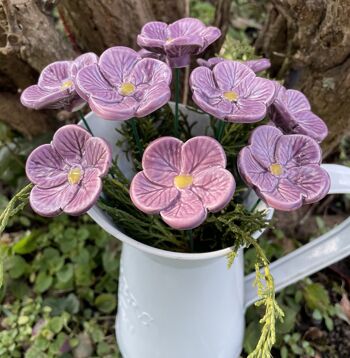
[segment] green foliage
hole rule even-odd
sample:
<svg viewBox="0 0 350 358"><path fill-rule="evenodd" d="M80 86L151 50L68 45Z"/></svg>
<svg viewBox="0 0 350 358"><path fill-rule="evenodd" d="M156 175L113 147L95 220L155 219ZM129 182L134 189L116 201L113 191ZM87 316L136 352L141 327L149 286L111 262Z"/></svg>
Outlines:
<svg viewBox="0 0 350 358"><path fill-rule="evenodd" d="M209 2L200 1L196 0L192 1L190 1L190 16L202 20L205 24L210 25L211 25L214 18L215 10L215 9L214 5Z"/></svg>
<svg viewBox="0 0 350 358"><path fill-rule="evenodd" d="M117 302L116 298L120 248L118 241L108 235L85 216L78 219L71 219L63 215L46 222L46 227L25 233L14 242L9 242L7 246L9 256L5 262L6 283L0 293L0 357L7 357L71 357L80 355L80 357L119 357L114 336L114 313Z"/></svg>

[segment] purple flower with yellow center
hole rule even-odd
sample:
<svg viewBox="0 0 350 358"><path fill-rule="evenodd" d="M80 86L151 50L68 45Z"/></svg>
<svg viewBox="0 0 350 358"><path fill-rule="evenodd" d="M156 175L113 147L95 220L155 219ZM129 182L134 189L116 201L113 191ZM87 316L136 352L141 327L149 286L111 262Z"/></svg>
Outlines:
<svg viewBox="0 0 350 358"><path fill-rule="evenodd" d="M151 113L165 104L169 101L171 94L169 86L172 77L170 68L164 62L151 58L143 58L135 51L126 47L117 46L107 50L101 55L98 63L85 67L78 72L76 83L78 93L89 103L90 107L96 114L105 119L114 120L125 120L135 117L143 117Z"/></svg>
<svg viewBox="0 0 350 358"><path fill-rule="evenodd" d="M263 71L271 67L271 61L265 58L260 59L255 60L237 61L242 63L252 69L255 73ZM225 58L219 57L214 57L207 60L201 58L197 59L197 63L201 66L203 66L207 67L211 69L217 64L226 60Z"/></svg>
<svg viewBox="0 0 350 358"><path fill-rule="evenodd" d="M170 226L176 229L183 230L195 228L204 222L208 211L217 212L224 208L232 198L235 188L235 181L231 173L226 168L226 156L222 147L215 139L204 136L197 136L184 143L179 139L171 137L163 137L154 141L148 146L143 155L142 164L143 170L133 178L130 189L130 196L135 206L140 210L148 214L160 214L163 220Z"/></svg>
<svg viewBox="0 0 350 358"><path fill-rule="evenodd" d="M107 175L111 162L111 151L107 143L101 138L93 137L84 129L76 125L66 125L56 132L51 143L42 145L35 149L30 155L26 163L26 173L29 180L35 185L30 193L30 204L33 210L40 215L50 217L55 216L63 212L72 215L80 215L86 212L95 204L102 190L102 184L101 177Z"/></svg>
<svg viewBox="0 0 350 358"><path fill-rule="evenodd" d="M77 72L81 69L98 61L98 57L92 53L87 53L80 56L73 61L59 61L52 63L43 69L40 75L37 85L33 85L25 89L21 96L21 102L24 106L38 110L46 108L49 109L64 109L68 111L75 111L80 109L86 102L77 94L75 86L75 80Z"/></svg>
<svg viewBox="0 0 350 358"><path fill-rule="evenodd" d="M210 26L205 26L200 20L193 18L184 18L167 25L166 23L156 21L145 24L137 38L138 45L146 50L166 55L169 65L173 68L179 68L189 66L192 55L196 55L203 52L207 47L221 36L221 32L218 28Z"/></svg>
<svg viewBox="0 0 350 358"><path fill-rule="evenodd" d="M325 139L328 134L328 129L324 121L312 112L310 104L305 95L299 91L295 90L288 90L284 87L276 82L275 81L276 91L276 96L274 101L269 110L271 119L275 124L278 127L286 134L302 134L307 135L319 142Z"/></svg>
<svg viewBox="0 0 350 358"><path fill-rule="evenodd" d="M250 145L243 148L239 154L238 161L238 168L241 176L248 185L253 187L259 197L265 201L268 205L278 210L289 211L300 208L303 204L307 204L316 202L323 198L328 192L330 187L330 179L328 174L324 169L320 167L321 159L321 150L317 142L313 139L304 135L285 135L277 128L272 126L264 125L255 129L252 134L250 140Z"/></svg>
<svg viewBox="0 0 350 358"><path fill-rule="evenodd" d="M272 81L262 78L257 77L253 71L245 65L236 61L227 60L217 63L212 70L203 66L198 67L192 71L190 78L190 85L193 92L193 101L204 111L219 119L225 120L230 122L245 123L257 122L265 117L267 108L273 101L275 92L275 87Z"/></svg>

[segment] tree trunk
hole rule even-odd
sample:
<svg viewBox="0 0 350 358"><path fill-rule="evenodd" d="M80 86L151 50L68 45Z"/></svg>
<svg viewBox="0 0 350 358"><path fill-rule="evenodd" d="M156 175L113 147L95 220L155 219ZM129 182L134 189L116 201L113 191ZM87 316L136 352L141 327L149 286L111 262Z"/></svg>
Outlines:
<svg viewBox="0 0 350 358"><path fill-rule="evenodd" d="M142 27L146 22L154 20L160 21L171 22L184 16L186 0L106 0L102 1L98 0L62 0L58 7L61 18L67 29L75 39L79 47L83 51L92 51L99 54L109 47L119 45L129 46L137 49L136 38Z"/></svg>
<svg viewBox="0 0 350 358"><path fill-rule="evenodd" d="M0 120L7 123L23 134L30 137L47 131L57 125L51 112L35 111L24 108L19 101L20 92L26 87L36 82L39 73L48 63L58 60L74 58L76 54L67 42L62 34L57 31L52 19L40 11L36 0L0 0Z"/></svg>
<svg viewBox="0 0 350 358"><path fill-rule="evenodd" d="M222 34L220 38L213 43L208 49L205 54L205 58L209 58L218 55L224 42L230 25L231 17L231 0L217 0L215 3L215 11L214 20L212 26L220 28Z"/></svg>
<svg viewBox="0 0 350 358"><path fill-rule="evenodd" d="M270 58L272 65L272 74L284 80L287 87L300 89L310 100L314 112L324 119L329 128L329 135L322 145L327 156L339 143L342 137L350 128L350 103L349 99L350 87L350 33L349 29L350 9L350 2L338 0L270 0L268 18L265 26L256 43L257 51Z"/></svg>

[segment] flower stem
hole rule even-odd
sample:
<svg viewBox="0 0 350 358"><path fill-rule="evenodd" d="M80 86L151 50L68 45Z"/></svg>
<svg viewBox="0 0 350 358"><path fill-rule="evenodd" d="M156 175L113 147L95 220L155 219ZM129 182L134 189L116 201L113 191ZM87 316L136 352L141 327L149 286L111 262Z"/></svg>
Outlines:
<svg viewBox="0 0 350 358"><path fill-rule="evenodd" d="M180 70L179 68L175 68L175 114L174 129L174 133L175 137L179 138L179 107L180 87Z"/></svg>
<svg viewBox="0 0 350 358"><path fill-rule="evenodd" d="M222 138L224 131L226 123L227 122L225 122L221 120L219 120L217 124L217 134L216 139L220 142Z"/></svg>
<svg viewBox="0 0 350 358"><path fill-rule="evenodd" d="M251 209L251 210L249 211L254 212L260 203L261 201L260 197Z"/></svg>
<svg viewBox="0 0 350 358"><path fill-rule="evenodd" d="M142 156L143 150L140 140L139 133L138 134L137 124L135 118L131 118L129 121L130 124L132 129L134 139L138 149L139 155Z"/></svg>
<svg viewBox="0 0 350 358"><path fill-rule="evenodd" d="M186 234L188 238L190 249L190 250L193 254L194 250L194 245L193 234L192 230L188 230L187 229Z"/></svg>
<svg viewBox="0 0 350 358"><path fill-rule="evenodd" d="M80 119L82 120L86 128L92 136L94 136L92 131L86 120L84 115L81 110L78 111Z"/></svg>

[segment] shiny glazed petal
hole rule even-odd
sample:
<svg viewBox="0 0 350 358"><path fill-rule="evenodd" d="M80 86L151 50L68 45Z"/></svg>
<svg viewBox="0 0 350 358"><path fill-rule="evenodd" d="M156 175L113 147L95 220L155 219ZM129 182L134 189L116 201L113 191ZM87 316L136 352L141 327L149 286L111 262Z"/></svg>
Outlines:
<svg viewBox="0 0 350 358"><path fill-rule="evenodd" d="M135 176L132 181L130 188L130 196L135 206L140 210L148 214L154 214L158 213L162 210L171 206L174 202L180 195L179 191L174 187L165 187L152 182L147 178L143 172L138 172Z"/></svg>
<svg viewBox="0 0 350 358"><path fill-rule="evenodd" d="M163 220L170 226L176 229L181 230L189 230L197 227L205 221L207 214L207 212L198 196L189 190L182 190L179 197L172 206L168 208L161 211L160 214Z"/></svg>
<svg viewBox="0 0 350 358"><path fill-rule="evenodd" d="M194 176L193 185L191 189L201 200L205 208L212 212L216 212L221 210L229 203L233 196L235 189L235 181L231 173L227 170L220 167L214 167L202 171Z"/></svg>
<svg viewBox="0 0 350 358"><path fill-rule="evenodd" d="M142 160L142 167L143 167L145 176L154 183L170 187L173 186L174 178L176 175L180 174L181 166L181 148L183 144L181 140L171 137L163 137L154 141L148 146L144 152Z"/></svg>

